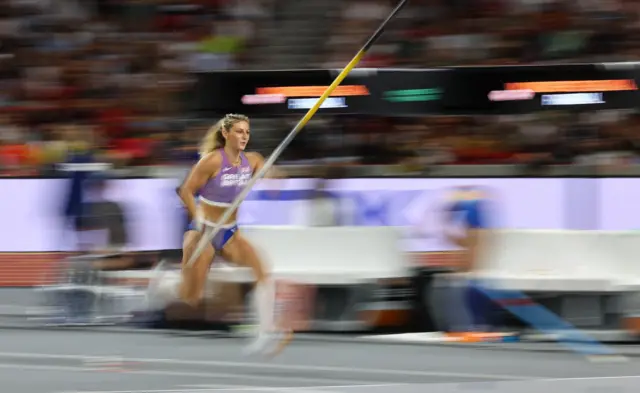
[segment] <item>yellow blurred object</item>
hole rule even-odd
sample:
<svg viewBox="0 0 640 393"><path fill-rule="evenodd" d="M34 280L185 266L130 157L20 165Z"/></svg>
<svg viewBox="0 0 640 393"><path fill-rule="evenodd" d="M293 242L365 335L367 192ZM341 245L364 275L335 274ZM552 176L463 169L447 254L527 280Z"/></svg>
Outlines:
<svg viewBox="0 0 640 393"><path fill-rule="evenodd" d="M37 154L41 163L44 164L51 164L55 163L64 162L66 158L67 143L60 141L56 141L54 142L48 142L43 146L40 147Z"/></svg>
<svg viewBox="0 0 640 393"><path fill-rule="evenodd" d="M202 40L199 44L199 48L202 52L211 53L234 53L238 51L241 47L243 42L241 38L229 36L214 36Z"/></svg>
<svg viewBox="0 0 640 393"><path fill-rule="evenodd" d="M90 145L86 142L82 141L69 141L71 142L66 142L68 143L68 147L70 151L82 151L86 150L89 146Z"/></svg>

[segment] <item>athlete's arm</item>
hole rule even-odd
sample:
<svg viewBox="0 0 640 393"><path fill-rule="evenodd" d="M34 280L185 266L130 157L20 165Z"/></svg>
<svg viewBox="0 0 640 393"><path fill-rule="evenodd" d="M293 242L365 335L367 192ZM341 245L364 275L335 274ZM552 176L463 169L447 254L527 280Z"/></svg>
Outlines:
<svg viewBox="0 0 640 393"><path fill-rule="evenodd" d="M256 152L247 152L246 156L252 168L254 173L259 172L263 167L265 162L264 158L260 153ZM265 176L265 178L284 178L285 176L284 172L279 168L272 166L268 171Z"/></svg>
<svg viewBox="0 0 640 393"><path fill-rule="evenodd" d="M197 208L195 198L195 196L199 190L203 187L210 178L215 176L220 171L222 163L222 157L217 151L202 158L191 170L186 179L177 191L184 205L188 212L191 219L195 219L197 215Z"/></svg>

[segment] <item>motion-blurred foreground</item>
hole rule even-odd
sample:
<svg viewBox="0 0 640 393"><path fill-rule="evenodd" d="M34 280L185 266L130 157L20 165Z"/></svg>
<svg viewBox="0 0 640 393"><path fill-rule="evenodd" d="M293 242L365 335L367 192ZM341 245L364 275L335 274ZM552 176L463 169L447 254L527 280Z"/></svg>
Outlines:
<svg viewBox="0 0 640 393"><path fill-rule="evenodd" d="M410 5L393 21L357 71L343 84L367 97L336 96L335 107L323 107L277 162L291 178L261 182L240 209L242 228L268 256L280 281L278 298L288 305L286 316L299 330L352 331L383 329L430 331L521 331L525 326L472 286L451 281L445 273L460 272L465 253L449 234L467 232L470 221L450 206L469 201L482 205L483 229L501 229L482 262L484 277L499 288L522 290L580 328L598 329L618 338L636 338L637 269L631 263L639 238L610 231L636 230L640 217L637 162L640 141L637 85L640 73L632 62L639 56L640 3L633 1L531 1L501 0L435 1L410 0ZM330 83L331 69L343 67L395 4L385 1L212 0L137 2L111 0L36 2L7 0L0 4L0 168L0 200L4 218L0 233L0 286L22 288L0 290L0 301L14 314L29 310L48 323L115 323L172 326L185 320L239 326L251 320L244 303L253 278L243 270L219 264L212 270L209 300L197 311L178 305L165 307L146 295L152 268L164 259L176 275L186 217L174 191L197 158L197 144L210 126L230 108L251 116L251 148L268 156L320 94L306 94ZM304 95L279 97L273 106L251 104L265 87L286 91L305 86ZM531 83L517 103L491 99L491 93L509 92L511 83ZM382 73L409 72L408 85L383 81ZM282 72L276 78L268 71L309 69L308 73ZM509 65L539 65L533 68L495 68ZM206 76L221 83L204 85Z"/></svg>

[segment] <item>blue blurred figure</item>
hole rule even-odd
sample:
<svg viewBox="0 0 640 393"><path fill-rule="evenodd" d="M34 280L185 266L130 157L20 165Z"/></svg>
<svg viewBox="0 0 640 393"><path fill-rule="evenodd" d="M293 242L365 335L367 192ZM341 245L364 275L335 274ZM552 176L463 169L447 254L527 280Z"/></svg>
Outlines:
<svg viewBox="0 0 640 393"><path fill-rule="evenodd" d="M61 168L68 174L69 179L67 193L64 205L64 210L65 224L71 224L75 237L75 246L77 251L81 251L85 250L87 245L82 243L81 236L82 232L89 229L86 224L86 201L87 181L93 176L96 167L92 166L95 162L93 152L88 149L79 149L72 152L67 161Z"/></svg>
<svg viewBox="0 0 640 393"><path fill-rule="evenodd" d="M445 208L446 227L445 234L448 240L462 249L461 263L456 273L450 293L457 299L458 306L453 309L455 314L454 319L458 320L457 329L467 332L482 330L487 331L496 321L492 319L492 303L477 289L477 285L473 279L473 274L478 268L477 264L481 253L487 241L492 224L492 217L491 202L489 194L486 190L472 186L461 186L452 190L449 202Z"/></svg>

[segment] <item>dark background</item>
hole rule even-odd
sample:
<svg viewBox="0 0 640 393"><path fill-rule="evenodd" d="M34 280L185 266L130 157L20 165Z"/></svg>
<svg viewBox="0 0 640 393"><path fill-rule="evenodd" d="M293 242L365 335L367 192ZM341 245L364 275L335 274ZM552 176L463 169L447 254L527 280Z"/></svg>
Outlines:
<svg viewBox="0 0 640 393"><path fill-rule="evenodd" d="M557 106L542 106L540 93L530 100L493 102L487 98L491 91L504 89L504 84L516 82L631 79L640 82L640 72L633 67L610 69L594 64L580 65L570 65L444 68L428 70L357 70L345 79L342 84L362 84L367 86L371 94L367 97L346 97L347 108L321 108L319 113L357 114L391 116L456 115L522 114L543 110L560 110L628 109L638 107L639 91L604 92L604 103L595 105ZM231 112L238 112L250 115L284 115L298 112L305 113L307 109L291 110L286 104L244 105L241 100L243 95L255 93L257 87L294 86L329 86L339 71L327 70L293 70L289 71L248 71L203 73L198 75L199 82L195 94L195 112L204 115L215 115ZM420 100L387 100L388 91L438 89L442 92L438 99Z"/></svg>
<svg viewBox="0 0 640 393"><path fill-rule="evenodd" d="M559 106L541 106L541 94L537 94L532 100L492 102L487 98L490 92L496 90L504 90L504 83L525 82L553 81L605 80L632 79L638 84L638 72L634 70L607 70L595 64L586 65L501 67L465 68L454 69L445 90L442 105L442 111L447 114L524 114L544 110L559 110ZM562 109L591 110L596 109L625 109L637 107L639 91L604 92L604 104L591 105L562 106Z"/></svg>

